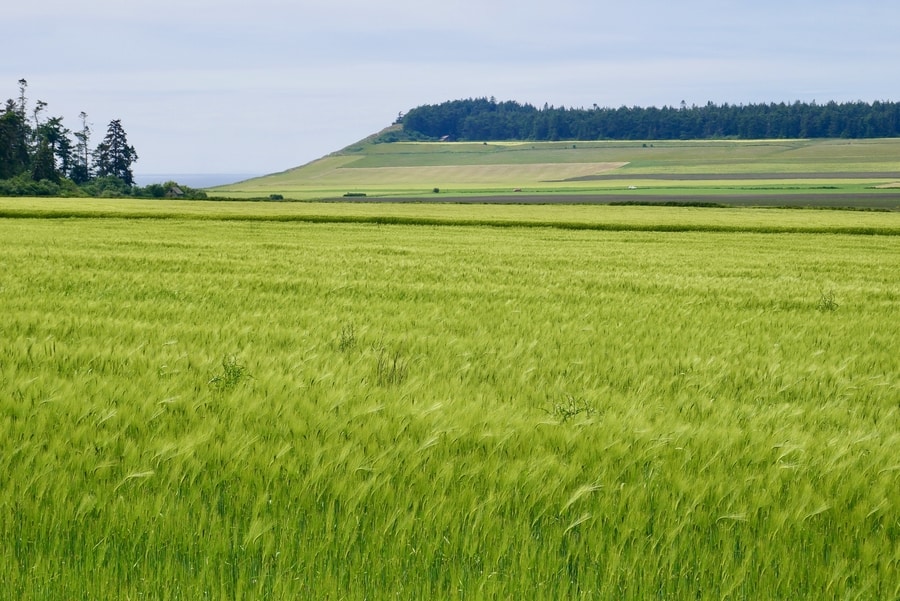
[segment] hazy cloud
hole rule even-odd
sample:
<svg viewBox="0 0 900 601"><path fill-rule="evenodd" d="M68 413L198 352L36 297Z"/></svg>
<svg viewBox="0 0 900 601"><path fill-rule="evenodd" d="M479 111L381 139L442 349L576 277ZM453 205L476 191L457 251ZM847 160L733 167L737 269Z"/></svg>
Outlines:
<svg viewBox="0 0 900 601"><path fill-rule="evenodd" d="M720 102L900 99L900 84L893 75L900 53L893 28L900 19L900 5L873 0L850 3L831 0L634 2L469 0L371 2L367 0L187 0L16 3L4 9L4 47L17 59L0 64L0 80L7 97L16 96L19 77L30 80L29 97L48 101L50 114L63 115L71 128L79 111L88 111L98 130L111 118L120 118L139 154L138 172L266 172L288 168L338 149L390 123L398 113L424 103L474 96L487 96L560 106L606 106Z"/></svg>

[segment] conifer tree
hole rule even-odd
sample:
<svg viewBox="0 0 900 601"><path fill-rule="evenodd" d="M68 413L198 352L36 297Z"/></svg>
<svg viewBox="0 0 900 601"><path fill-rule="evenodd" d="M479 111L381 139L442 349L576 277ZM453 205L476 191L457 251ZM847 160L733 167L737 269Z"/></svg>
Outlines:
<svg viewBox="0 0 900 601"><path fill-rule="evenodd" d="M129 186L134 185L134 179L131 167L138 157L134 147L128 144L126 134L119 119L115 119L109 123L106 136L94 151L94 159L95 173L97 177L113 176L118 178Z"/></svg>
<svg viewBox="0 0 900 601"><path fill-rule="evenodd" d="M28 133L27 124L15 103L9 99L5 109L0 114L0 179L10 178L28 170L29 156L27 141Z"/></svg>
<svg viewBox="0 0 900 601"><path fill-rule="evenodd" d="M36 181L47 180L51 181L55 183L59 183L60 177L56 169L54 155L52 148L46 139L42 139L34 156L32 168L32 179Z"/></svg>
<svg viewBox="0 0 900 601"><path fill-rule="evenodd" d="M79 115L81 122L81 129L73 134L76 140L73 156L73 164L70 173L70 178L77 184L86 183L90 178L90 149L89 149L91 129L87 119L87 115L83 110Z"/></svg>

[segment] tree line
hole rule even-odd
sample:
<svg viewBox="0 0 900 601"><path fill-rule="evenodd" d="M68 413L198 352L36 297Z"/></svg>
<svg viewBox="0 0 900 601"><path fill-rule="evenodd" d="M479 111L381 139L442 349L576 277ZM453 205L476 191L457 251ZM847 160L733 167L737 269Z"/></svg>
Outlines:
<svg viewBox="0 0 900 601"><path fill-rule="evenodd" d="M30 106L27 96L28 81L20 78L18 98L9 98L0 112L0 195L93 196L139 196L164 197L176 189L179 197L204 197L203 193L174 183L156 184L142 188L135 185L132 166L139 159L135 148L128 143L127 136L120 119L110 120L104 136L96 146L91 146L92 130L84 110L79 115L79 124L74 131L65 126L62 117L48 115L46 102L39 100Z"/></svg>
<svg viewBox="0 0 900 601"><path fill-rule="evenodd" d="M682 101L679 106L602 108L595 105L591 108L537 107L512 101L497 102L493 97L448 101L440 104L420 106L397 118L407 137L426 139L452 139L464 141L513 140L551 141L560 140L655 140L735 138L742 139L787 138L864 138L895 137L900 135L900 103L892 102L805 103L727 104L718 105L710 102L702 106L688 106Z"/></svg>

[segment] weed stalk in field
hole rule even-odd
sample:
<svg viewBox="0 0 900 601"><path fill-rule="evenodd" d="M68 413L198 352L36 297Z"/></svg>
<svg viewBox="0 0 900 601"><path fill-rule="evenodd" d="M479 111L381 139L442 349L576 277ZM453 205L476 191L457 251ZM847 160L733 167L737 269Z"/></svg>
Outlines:
<svg viewBox="0 0 900 601"><path fill-rule="evenodd" d="M251 377L248 372L246 366L240 364L235 356L229 356L222 359L222 372L213 376L208 383L211 388L217 391L222 392L233 390L243 379Z"/></svg>
<svg viewBox="0 0 900 601"><path fill-rule="evenodd" d="M596 409L586 401L572 395L566 395L566 402L554 404L552 408L545 411L550 415L562 423L566 422L578 416L583 414L588 417L592 416L596 413Z"/></svg>
<svg viewBox="0 0 900 601"><path fill-rule="evenodd" d="M408 363L406 358L402 354L400 350L388 350L386 347L382 346L377 349L376 354L375 379L379 386L386 386L399 385L406 379L408 370Z"/></svg>
<svg viewBox="0 0 900 601"><path fill-rule="evenodd" d="M829 291L825 292L823 291L818 301L816 309L822 312L831 312L836 311L839 306L835 299L834 291Z"/></svg>
<svg viewBox="0 0 900 601"><path fill-rule="evenodd" d="M352 323L343 325L339 334L338 343L338 349L342 352L346 352L352 349L356 346L356 338L355 329Z"/></svg>

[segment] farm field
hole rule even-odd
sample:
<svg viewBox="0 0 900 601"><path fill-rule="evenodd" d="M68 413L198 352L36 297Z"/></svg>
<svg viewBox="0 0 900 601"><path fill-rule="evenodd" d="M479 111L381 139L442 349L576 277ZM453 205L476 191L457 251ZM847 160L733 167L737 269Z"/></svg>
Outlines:
<svg viewBox="0 0 900 601"><path fill-rule="evenodd" d="M295 200L321 200L356 195L353 199L415 199L421 202L498 201L527 203L563 201L586 203L711 202L728 205L800 206L846 206L897 210L900 204L900 140L775 140L647 141L490 142L480 143L444 142L415 142L376 143L375 136L299 168L210 190L213 195L234 198L265 198L274 193Z"/></svg>
<svg viewBox="0 0 900 601"><path fill-rule="evenodd" d="M584 206L371 205L0 199L0 590L15 599L384 599L900 599L900 397L896 343L900 336L900 213Z"/></svg>
<svg viewBox="0 0 900 601"><path fill-rule="evenodd" d="M0 218L66 219L70 218L179 219L198 221L223 220L269 222L358 223L421 225L463 225L503 227L550 227L579 230L643 231L687 231L785 233L830 233L900 235L900 212L865 211L781 210L748 207L732 208L643 206L611 206L588 204L551 203L537 204L389 202L368 203L342 202L299 202L295 203L232 201L197 201L19 198L0 198Z"/></svg>

